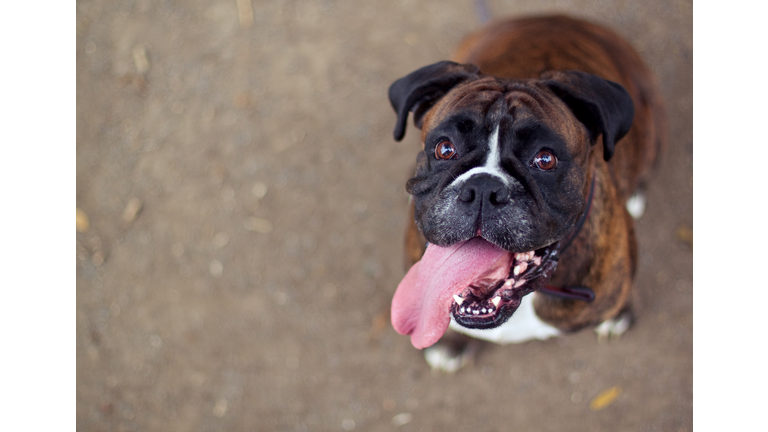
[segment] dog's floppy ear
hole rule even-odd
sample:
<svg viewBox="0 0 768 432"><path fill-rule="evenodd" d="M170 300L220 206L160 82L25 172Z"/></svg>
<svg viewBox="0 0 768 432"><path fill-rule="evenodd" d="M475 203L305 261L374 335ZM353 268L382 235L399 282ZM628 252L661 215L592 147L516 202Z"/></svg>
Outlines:
<svg viewBox="0 0 768 432"><path fill-rule="evenodd" d="M634 113L633 101L627 91L619 84L603 79L591 74L577 71L550 71L542 74L543 84L551 90L562 100L567 104L579 121L587 127L594 141L601 133L603 137L604 153L604 158L607 162L615 152L615 143L625 136L632 124Z"/></svg>
<svg viewBox="0 0 768 432"><path fill-rule="evenodd" d="M417 127L421 129L424 114L442 97L457 85L469 79L477 78L479 70L477 66L466 64L464 65L449 61L444 61L421 68L398 80L389 87L389 97L391 104L397 115L397 122L394 131L394 139L399 142L404 137L409 111L414 113L413 121Z"/></svg>

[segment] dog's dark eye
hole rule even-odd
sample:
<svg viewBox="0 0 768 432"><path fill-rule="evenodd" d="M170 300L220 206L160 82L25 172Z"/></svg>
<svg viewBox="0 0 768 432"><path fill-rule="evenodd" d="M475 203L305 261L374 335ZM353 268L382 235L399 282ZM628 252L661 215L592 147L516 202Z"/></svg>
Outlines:
<svg viewBox="0 0 768 432"><path fill-rule="evenodd" d="M436 158L444 160L453 159L456 157L456 151L455 147L451 142L447 140L443 140L436 146L435 150L435 154Z"/></svg>
<svg viewBox="0 0 768 432"><path fill-rule="evenodd" d="M547 171L554 170L557 166L557 158L551 151L547 150L542 150L533 159L531 164L536 167L542 170Z"/></svg>

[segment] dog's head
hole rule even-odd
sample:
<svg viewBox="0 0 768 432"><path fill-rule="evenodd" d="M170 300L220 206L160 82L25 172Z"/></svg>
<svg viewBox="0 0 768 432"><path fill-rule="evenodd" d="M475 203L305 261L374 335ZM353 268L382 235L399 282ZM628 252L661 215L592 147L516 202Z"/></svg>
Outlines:
<svg viewBox="0 0 768 432"><path fill-rule="evenodd" d="M471 328L492 328L504 323L518 306L522 296L532 291L554 271L558 242L569 234L586 206L585 183L588 176L587 160L592 147L602 140L603 159L609 160L614 152L616 142L627 133L632 123L633 102L622 86L593 75L575 71L548 72L533 80L507 80L481 74L476 66L442 62L420 69L397 81L390 87L389 98L397 114L395 140L403 139L409 112L413 113L414 124L422 130L423 151L418 154L416 174L407 182L407 190L414 197L416 223L430 244L418 270L420 276L400 299L412 303L419 298L437 296L437 311L449 309L458 323ZM405 327L418 326L412 310L407 313Z"/></svg>

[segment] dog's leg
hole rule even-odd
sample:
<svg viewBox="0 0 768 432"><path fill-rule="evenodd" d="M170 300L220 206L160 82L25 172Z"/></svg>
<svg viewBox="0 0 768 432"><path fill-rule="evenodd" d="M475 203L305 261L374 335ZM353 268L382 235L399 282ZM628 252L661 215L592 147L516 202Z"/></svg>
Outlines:
<svg viewBox="0 0 768 432"><path fill-rule="evenodd" d="M630 308L626 308L616 316L603 322L594 329L597 335L598 342L601 343L609 339L616 340L630 328L634 321L634 317Z"/></svg>
<svg viewBox="0 0 768 432"><path fill-rule="evenodd" d="M454 373L473 360L474 356L477 352L483 342L452 330L448 329L444 335L437 343L430 347L424 349L424 354L425 358L432 370L447 373Z"/></svg>

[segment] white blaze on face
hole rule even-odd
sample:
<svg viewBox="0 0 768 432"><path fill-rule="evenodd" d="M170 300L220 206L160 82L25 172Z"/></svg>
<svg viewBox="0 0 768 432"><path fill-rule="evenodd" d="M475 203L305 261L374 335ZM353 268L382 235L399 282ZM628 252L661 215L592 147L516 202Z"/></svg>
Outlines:
<svg viewBox="0 0 768 432"><path fill-rule="evenodd" d="M483 166L472 168L458 177L452 182L451 187L458 187L474 175L483 174L488 174L498 178L506 185L510 185L509 176L505 173L501 167L501 154L499 146L499 125L497 124L494 131L491 135L488 142L489 151L485 162Z"/></svg>

